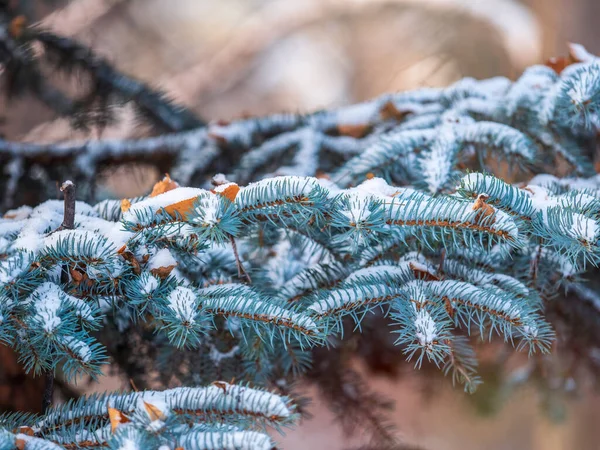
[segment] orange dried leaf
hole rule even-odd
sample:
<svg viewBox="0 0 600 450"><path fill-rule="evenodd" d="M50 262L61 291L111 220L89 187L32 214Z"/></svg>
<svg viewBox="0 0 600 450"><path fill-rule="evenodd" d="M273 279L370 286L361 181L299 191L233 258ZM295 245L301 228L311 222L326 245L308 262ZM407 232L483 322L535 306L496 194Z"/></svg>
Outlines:
<svg viewBox="0 0 600 450"><path fill-rule="evenodd" d="M27 21L25 15L20 15L13 18L10 23L8 29L10 35L14 38L19 38L22 34L26 26Z"/></svg>
<svg viewBox="0 0 600 450"><path fill-rule="evenodd" d="M569 46L569 52L568 56L564 57L551 57L546 61L545 65L551 68L559 75L564 69L570 65L577 63L588 61L592 56L587 52L583 46L578 45L570 43Z"/></svg>
<svg viewBox="0 0 600 450"><path fill-rule="evenodd" d="M369 132L371 128L369 124L342 124L338 125L337 129L340 135L353 137L354 138L360 138L365 136Z"/></svg>
<svg viewBox="0 0 600 450"><path fill-rule="evenodd" d="M224 394L228 393L227 392L227 385L225 382L219 381L215 381L211 384L223 390Z"/></svg>
<svg viewBox="0 0 600 450"><path fill-rule="evenodd" d="M3 218L6 219L15 219L18 215L19 214L15 211L13 212L8 212L3 215Z"/></svg>
<svg viewBox="0 0 600 450"><path fill-rule="evenodd" d="M93 282L90 279L85 271L81 271L77 269L69 269L72 281L75 286L83 286L88 288L92 286Z"/></svg>
<svg viewBox="0 0 600 450"><path fill-rule="evenodd" d="M396 106L392 101L388 101L380 108L380 115L383 120L387 120L391 119L399 121L403 120L405 117L411 113L411 111L405 110L399 110Z"/></svg>
<svg viewBox="0 0 600 450"><path fill-rule="evenodd" d="M317 170L315 177L319 179L323 179L330 180L330 176L325 172L321 170Z"/></svg>
<svg viewBox="0 0 600 450"><path fill-rule="evenodd" d="M191 197L193 198L186 199L167 206L162 209L163 213L164 212L173 218L182 218L183 220L187 219L187 214L191 211L196 200L196 197Z"/></svg>
<svg viewBox="0 0 600 450"><path fill-rule="evenodd" d="M34 430L30 427L26 426L21 426L17 428L15 432L19 434L23 434L29 436L34 436L35 434Z"/></svg>
<svg viewBox="0 0 600 450"><path fill-rule="evenodd" d="M164 178L160 181L155 184L149 197L154 197L179 187L178 183L177 183L170 178L169 174L166 174Z"/></svg>
<svg viewBox="0 0 600 450"><path fill-rule="evenodd" d="M416 278L421 279L427 281L439 281L440 279L439 277L429 271L417 266L412 263L409 263L409 266L413 273Z"/></svg>
<svg viewBox="0 0 600 450"><path fill-rule="evenodd" d="M478 212L475 218L477 222L480 222L482 219L493 216L495 212L494 208L486 203L484 202L490 197L481 193L477 198L472 208L473 210Z"/></svg>
<svg viewBox="0 0 600 450"><path fill-rule="evenodd" d="M545 65L549 67L554 70L557 74L560 74L565 68L571 64L572 64L570 58L562 57L551 57L546 61Z"/></svg>
<svg viewBox="0 0 600 450"><path fill-rule="evenodd" d="M26 441L23 439L16 439L15 442L15 448L19 450L24 450L26 446Z"/></svg>
<svg viewBox="0 0 600 450"><path fill-rule="evenodd" d="M84 277L82 273L79 271L75 269L69 269L71 276L72 280L77 284L78 284L82 281Z"/></svg>
<svg viewBox="0 0 600 450"><path fill-rule="evenodd" d="M131 206L131 202L127 199L122 199L121 202L121 212L123 213L127 212L130 208Z"/></svg>
<svg viewBox="0 0 600 450"><path fill-rule="evenodd" d="M114 433L117 427L121 424L130 422L130 419L126 417L123 413L115 408L108 407L108 411L111 428L111 432Z"/></svg>
<svg viewBox="0 0 600 450"><path fill-rule="evenodd" d="M163 412L158 408L150 403L144 402L144 406L152 422L153 421L157 420L161 420L165 417L164 416Z"/></svg>
<svg viewBox="0 0 600 450"><path fill-rule="evenodd" d="M170 265L172 266L160 267L154 268L150 270L150 273L155 276L161 279L163 279L167 278L172 271L176 266L174 265Z"/></svg>
<svg viewBox="0 0 600 450"><path fill-rule="evenodd" d="M235 183L228 183L217 187L213 190L211 192L222 196L228 199L233 202L237 195L240 190L239 186Z"/></svg>
<svg viewBox="0 0 600 450"><path fill-rule="evenodd" d="M125 260L130 263L133 267L133 272L138 276L141 272L141 267L139 262L135 257L135 256L131 251L125 250L119 253L123 258Z"/></svg>

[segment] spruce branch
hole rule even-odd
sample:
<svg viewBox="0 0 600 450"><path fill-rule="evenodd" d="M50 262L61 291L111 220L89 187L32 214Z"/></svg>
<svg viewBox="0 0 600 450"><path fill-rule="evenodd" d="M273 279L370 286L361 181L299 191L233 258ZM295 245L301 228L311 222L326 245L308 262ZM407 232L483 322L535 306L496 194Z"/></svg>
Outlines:
<svg viewBox="0 0 600 450"><path fill-rule="evenodd" d="M241 280L245 278L248 283L252 283L250 276L244 267L240 259L234 236L230 236L230 241L236 261L237 268L238 272L238 276Z"/></svg>
<svg viewBox="0 0 600 450"><path fill-rule="evenodd" d="M589 339L577 340L577 356L593 353L600 315L599 298L582 280L600 261L600 182L597 176L581 178L589 169L583 149L595 138L600 94L598 62L593 57L557 75L548 68L531 68L518 81L465 79L445 89L429 89L383 96L363 104L309 114L277 115L209 125L150 138L41 145L0 141L0 159L9 166L8 193L16 193L31 165L58 161L56 172L72 169L75 182L91 182L102 165L144 159L173 168L180 184L166 175L147 195L135 199L107 200L96 205L75 201L74 183L63 182L64 202L51 201L7 212L0 222L0 339L15 348L27 371L49 374L61 369L67 380L81 373L98 375L107 351L93 330L111 330L139 352L130 356L147 375L137 377L149 385L154 373L165 384L172 376L184 384L213 383L205 387L95 396L48 409L46 416L26 421L34 435L13 434L14 427L0 428L0 446L51 445L158 448L162 445L185 446L217 442L222 447L272 448L271 439L255 427L292 423L297 410L288 399L259 389L217 381L232 378L259 385L277 384L285 392L293 380L310 369L313 358L323 364L326 343L353 356L359 333L376 327L382 336L362 348L383 347L396 365L401 355L420 368L430 362L471 391L479 384L476 353L471 341L498 339L533 354L557 349L555 333L575 343L580 324L589 325ZM362 418L386 442L395 440L377 416L383 404L363 409L368 396L353 375L341 377L349 363L316 366L317 377L334 383L328 394L334 407L362 409ZM515 184L491 174L469 171L502 159L522 168L521 176L549 169L526 182ZM567 160L570 177L558 177L554 167L558 157ZM565 287L577 294L572 305L555 293ZM79 49L49 38L50 46ZM95 64L93 55L84 54L82 64ZM231 173L211 178L220 168Z"/></svg>
<svg viewBox="0 0 600 450"><path fill-rule="evenodd" d="M75 67L81 68L91 74L95 85L95 89L105 89L111 92L116 92L126 101L133 101L142 115L149 118L153 123L168 132L186 131L201 126L205 124L189 110L168 100L167 94L153 89L141 82L120 72L105 60L97 55L90 49L71 38L59 36L42 29L32 29L27 38L41 43L51 59L55 59L54 63L60 68L68 67L70 71Z"/></svg>
<svg viewBox="0 0 600 450"><path fill-rule="evenodd" d="M54 231L70 230L74 229L75 223L75 212L76 208L75 191L75 185L69 179L62 184L60 190L64 196L64 209L63 220L60 226ZM55 377L54 371L50 370L45 373L44 378L44 391L41 411L44 415L52 402L54 393ZM69 266L64 264L61 269L61 284L66 285L69 281Z"/></svg>

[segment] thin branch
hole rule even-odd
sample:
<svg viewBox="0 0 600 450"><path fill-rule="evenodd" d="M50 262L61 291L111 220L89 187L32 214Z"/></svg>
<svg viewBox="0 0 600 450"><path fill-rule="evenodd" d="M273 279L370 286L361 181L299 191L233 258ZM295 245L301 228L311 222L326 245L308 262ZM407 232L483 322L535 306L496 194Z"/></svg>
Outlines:
<svg viewBox="0 0 600 450"><path fill-rule="evenodd" d="M44 383L44 390L42 402L41 413L45 414L52 403L54 391L54 372L51 370L45 373Z"/></svg>
<svg viewBox="0 0 600 450"><path fill-rule="evenodd" d="M75 218L75 209L76 205L75 192L75 185L70 180L66 180L62 185L60 189L64 196L64 216L63 221L58 230L71 230L74 228Z"/></svg>
<svg viewBox="0 0 600 450"><path fill-rule="evenodd" d="M74 229L75 221L75 212L76 206L75 187L74 183L68 180L63 183L60 189L64 196L64 210L63 223L54 231L69 230ZM42 414L44 414L52 403L54 390L54 378L55 376L53 370L48 370L45 374L45 380L44 393L42 403ZM61 278L61 283L65 284L69 282L69 268L67 264L62 265Z"/></svg>
<svg viewBox="0 0 600 450"><path fill-rule="evenodd" d="M248 282L248 283L252 283L251 277L250 276L243 266L238 253L237 246L235 240L233 236L230 236L230 240L233 250L233 251L236 261L238 273L238 277L241 279L246 278Z"/></svg>
<svg viewBox="0 0 600 450"><path fill-rule="evenodd" d="M17 95L24 91L29 91L44 104L61 115L66 116L72 115L75 110L74 103L61 92L52 86L45 80L29 47L17 41L10 31L11 17L4 11L0 10L0 63L5 66L6 95L9 97Z"/></svg>
<svg viewBox="0 0 600 450"><path fill-rule="evenodd" d="M443 276L444 265L446 256L446 249L444 248L442 248L441 252L439 265L438 270L438 274L441 276Z"/></svg>
<svg viewBox="0 0 600 450"><path fill-rule="evenodd" d="M47 51L56 55L67 65L80 67L88 71L92 76L97 85L109 88L110 91L118 93L127 101L133 101L143 114L157 124L169 131L180 131L193 129L204 125L203 121L199 119L188 109L169 100L166 93L156 90L137 80L120 72L105 60L97 55L89 48L70 38L58 36L48 31L39 30L32 33L31 38L40 42Z"/></svg>

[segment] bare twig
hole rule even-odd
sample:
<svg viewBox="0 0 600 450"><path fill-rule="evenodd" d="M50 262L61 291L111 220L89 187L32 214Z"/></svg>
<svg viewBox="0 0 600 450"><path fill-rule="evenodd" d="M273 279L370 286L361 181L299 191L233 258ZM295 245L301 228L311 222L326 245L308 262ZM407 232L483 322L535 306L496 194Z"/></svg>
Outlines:
<svg viewBox="0 0 600 450"><path fill-rule="evenodd" d="M54 372L51 370L45 373L45 377L44 384L45 382L41 411L44 415L52 403L54 391Z"/></svg>
<svg viewBox="0 0 600 450"><path fill-rule="evenodd" d="M542 244L538 245L538 249L535 256L530 262L530 273L529 275L531 279L531 283L534 289L537 283L538 271L541 258L542 254Z"/></svg>
<svg viewBox="0 0 600 450"><path fill-rule="evenodd" d="M443 276L444 265L446 256L446 249L444 248L442 248L441 252L439 265L438 269L438 273L440 277Z"/></svg>
<svg viewBox="0 0 600 450"><path fill-rule="evenodd" d="M75 187L74 183L67 179L62 185L60 189L64 196L64 214L63 221L58 230L69 230L74 229L76 200L75 199Z"/></svg>
<svg viewBox="0 0 600 450"><path fill-rule="evenodd" d="M238 272L238 276L240 279L245 278L247 279L248 283L251 283L252 281L250 276L245 269L239 257L237 246L235 240L233 236L230 236L230 240L233 250L233 251L236 261Z"/></svg>
<svg viewBox="0 0 600 450"><path fill-rule="evenodd" d="M63 222L55 231L69 230L74 229L75 221L75 210L76 206L75 193L75 186L73 182L69 181L65 181L60 188L64 195L64 211ZM54 390L54 374L53 370L48 370L45 374L45 380L44 393L42 403L42 414L44 414L52 403ZM64 264L61 272L61 283L65 284L69 282L69 269L67 264Z"/></svg>
<svg viewBox="0 0 600 450"><path fill-rule="evenodd" d="M46 50L55 54L67 64L80 67L89 72L92 76L97 85L101 85L122 96L125 100L134 102L142 113L149 118L156 124L161 126L168 131L181 131L201 127L205 123L196 117L191 111L180 105L175 104L169 100L166 93L153 89L141 82L120 72L105 60L97 55L89 48L70 38L58 36L46 31L41 30L32 33L32 39L41 42Z"/></svg>

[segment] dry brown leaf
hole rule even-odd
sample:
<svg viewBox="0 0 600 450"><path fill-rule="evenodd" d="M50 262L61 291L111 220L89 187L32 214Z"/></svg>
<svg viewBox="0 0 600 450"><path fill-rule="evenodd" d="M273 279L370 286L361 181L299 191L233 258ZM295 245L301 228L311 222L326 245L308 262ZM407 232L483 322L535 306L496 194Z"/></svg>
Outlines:
<svg viewBox="0 0 600 450"><path fill-rule="evenodd" d="M399 110L396 106L392 101L388 101L380 108L380 115L383 120L387 120L391 119L399 121L403 120L407 115L411 114L412 111L404 110Z"/></svg>
<svg viewBox="0 0 600 450"><path fill-rule="evenodd" d="M150 403L144 402L144 406L152 422L153 421L157 420L161 420L165 417L164 416L163 412L158 408Z"/></svg>
<svg viewBox="0 0 600 450"><path fill-rule="evenodd" d="M149 197L155 197L159 195L179 187L178 183L174 181L170 178L168 172L163 179L155 184Z"/></svg>
<svg viewBox="0 0 600 450"><path fill-rule="evenodd" d="M186 221L188 213L193 209L193 206L196 200L196 197L191 197L193 198L186 199L167 206L162 209L163 212L167 214L173 218L180 218Z"/></svg>
<svg viewBox="0 0 600 450"><path fill-rule="evenodd" d="M495 212L494 208L484 201L490 197L484 194L479 194L472 208L474 211L478 211L475 218L477 223L485 218L493 216Z"/></svg>
<svg viewBox="0 0 600 450"><path fill-rule="evenodd" d="M439 277L432 273L419 267L418 267L412 263L409 263L409 266L415 277L426 281L439 281L440 279Z"/></svg>
<svg viewBox="0 0 600 450"><path fill-rule="evenodd" d="M121 212L123 213L127 212L130 208L131 206L131 202L127 199L122 199L121 202Z"/></svg>
<svg viewBox="0 0 600 450"><path fill-rule="evenodd" d="M321 179L330 180L330 176L325 172L319 169L318 171L317 169L315 176L317 179Z"/></svg>
<svg viewBox="0 0 600 450"><path fill-rule="evenodd" d="M35 434L34 430L30 427L26 426L19 426L15 431L15 433L20 434L24 434L28 436L34 436Z"/></svg>
<svg viewBox="0 0 600 450"><path fill-rule="evenodd" d="M111 428L111 432L114 433L117 427L122 424L130 422L130 419L125 416L122 412L115 408L108 407L108 411Z"/></svg>
<svg viewBox="0 0 600 450"><path fill-rule="evenodd" d="M565 57L552 57L547 60L545 64L547 66L554 70L559 75L564 69L570 65L577 63L584 62L584 58L583 60L578 53L577 46L569 43L569 55Z"/></svg>
<svg viewBox="0 0 600 450"><path fill-rule="evenodd" d="M170 265L172 266L160 267L154 268L150 270L150 273L155 276L161 279L163 279L167 278L172 271L176 266L177 265Z"/></svg>
<svg viewBox="0 0 600 450"><path fill-rule="evenodd" d="M131 251L127 250L125 246L120 249L119 249L118 253L123 257L123 259L130 263L133 267L133 272L137 275L141 274L141 267L139 262L135 257L135 256Z"/></svg>
<svg viewBox="0 0 600 450"><path fill-rule="evenodd" d="M72 279L75 284L79 285L83 279L85 275L76 269L69 269L71 276Z"/></svg>
<svg viewBox="0 0 600 450"><path fill-rule="evenodd" d="M235 183L230 183L220 186L219 186L210 192L220 195L228 199L233 202L237 195L240 190L239 186Z"/></svg>
<svg viewBox="0 0 600 450"><path fill-rule="evenodd" d="M568 66L573 63L569 57L551 57L546 61L545 65L550 68L554 70L558 75Z"/></svg>
<svg viewBox="0 0 600 450"><path fill-rule="evenodd" d="M223 390L224 394L228 393L227 392L227 385L225 382L219 381L215 381L211 384Z"/></svg>
<svg viewBox="0 0 600 450"><path fill-rule="evenodd" d="M88 276L86 272L78 269L74 269L70 268L69 270L72 280L72 281L75 286L79 286L92 287L93 283Z"/></svg>
<svg viewBox="0 0 600 450"><path fill-rule="evenodd" d="M338 134L345 136L349 136L355 138L359 138L363 137L370 131L371 127L369 124L342 124L337 126Z"/></svg>

